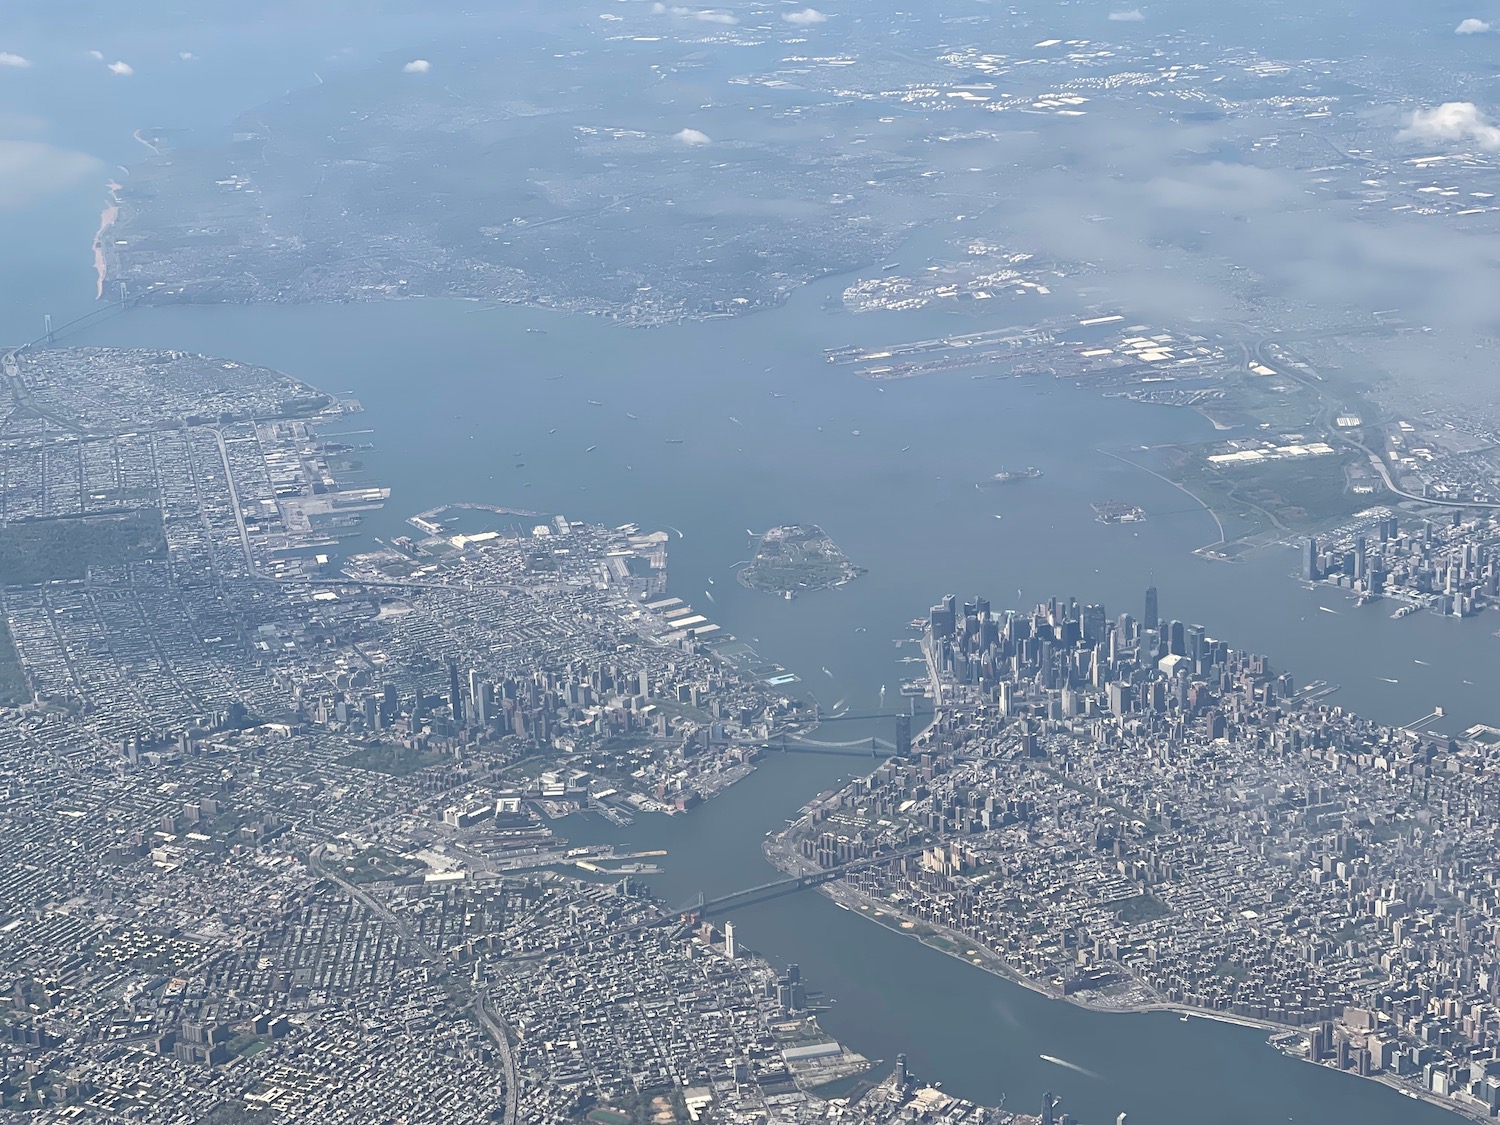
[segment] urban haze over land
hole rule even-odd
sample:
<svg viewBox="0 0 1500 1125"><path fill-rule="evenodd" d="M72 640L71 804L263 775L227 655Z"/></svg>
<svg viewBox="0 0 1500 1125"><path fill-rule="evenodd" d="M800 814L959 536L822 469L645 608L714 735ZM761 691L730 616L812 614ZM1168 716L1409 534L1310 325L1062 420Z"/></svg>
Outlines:
<svg viewBox="0 0 1500 1125"><path fill-rule="evenodd" d="M1500 717L1494 695L1500 591L1494 64L1500 14L1475 5L981 3L518 3L487 10L388 4L55 6L24 0L0 23L0 375L0 824L0 1112L28 1121L976 1122L1435 1122L1500 1114Z"/></svg>

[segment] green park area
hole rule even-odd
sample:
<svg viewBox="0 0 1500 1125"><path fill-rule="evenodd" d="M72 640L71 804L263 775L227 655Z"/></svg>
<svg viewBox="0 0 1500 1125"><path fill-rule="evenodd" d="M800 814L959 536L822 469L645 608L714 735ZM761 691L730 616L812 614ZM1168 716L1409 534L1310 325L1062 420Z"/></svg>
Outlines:
<svg viewBox="0 0 1500 1125"><path fill-rule="evenodd" d="M10 586L83 579L91 568L112 566L164 556L166 547L160 510L155 508L144 508L116 514L16 521L0 528L0 585Z"/></svg>

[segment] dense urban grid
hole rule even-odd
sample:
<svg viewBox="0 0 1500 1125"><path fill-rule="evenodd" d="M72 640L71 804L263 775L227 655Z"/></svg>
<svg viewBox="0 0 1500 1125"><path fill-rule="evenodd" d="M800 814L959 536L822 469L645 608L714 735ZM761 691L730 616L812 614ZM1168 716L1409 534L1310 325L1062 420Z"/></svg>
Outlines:
<svg viewBox="0 0 1500 1125"><path fill-rule="evenodd" d="M399 1105L407 1121L571 1121L601 1105L639 1121L720 1105L720 1120L819 1120L830 1106L803 1090L869 1067L820 1032L802 980L736 948L731 923L719 930L649 898L631 881L653 855L569 847L547 821L585 807L620 823L641 812L678 813L744 775L774 729L796 709L765 682L796 679L739 644L710 648L718 628L665 591L665 536L490 509L457 508L412 518L419 532L372 554L340 556L339 538L385 491L341 488L334 474L348 447L319 433L354 408L271 373L177 353L51 350L7 355L12 404L0 442L12 510L0 526L10 658L0 808L5 837L0 1104L62 1119L182 1122L373 1120ZM138 417L125 400L154 371L164 387ZM452 531L476 518L501 530Z"/></svg>
<svg viewBox="0 0 1500 1125"><path fill-rule="evenodd" d="M975 964L1080 1003L1117 1010L1168 1007L1205 1011L1287 1032L1272 1040L1313 1060L1380 1078L1483 1117L1500 1105L1500 934L1490 857L1500 813L1492 778L1500 732L1477 726L1457 740L1373 724L1323 701L1319 684L1301 690L1263 656L1237 651L1200 627L1161 617L1154 587L1139 618L1056 598L1028 613L993 613L987 601L946 598L932 609L923 630L938 718L912 748L813 808L767 848L782 868L798 873L923 846L921 854L865 868L830 887L841 901Z"/></svg>

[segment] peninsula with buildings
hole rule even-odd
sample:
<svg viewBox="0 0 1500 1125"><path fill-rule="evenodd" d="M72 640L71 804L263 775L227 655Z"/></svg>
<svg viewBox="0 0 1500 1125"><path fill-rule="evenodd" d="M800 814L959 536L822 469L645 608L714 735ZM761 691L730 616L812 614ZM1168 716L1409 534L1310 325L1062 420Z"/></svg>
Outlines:
<svg viewBox="0 0 1500 1125"><path fill-rule="evenodd" d="M767 842L767 853L782 870L799 877L849 865L824 891L851 909L974 964L1056 997L1105 1010L1179 1009L1264 1027L1278 1047L1315 1063L1369 1077L1480 1120L1500 1107L1500 925L1490 860L1500 809L1493 783L1500 732L1477 726L1455 740L1376 724L1324 702L1326 684L1299 685L1260 655L1237 650L1197 625L1161 618L1154 588L1141 615L1108 615L1103 606L1055 598L1027 613L993 612L986 600L945 597L928 615L923 638L935 717L911 749L808 807L799 819Z"/></svg>

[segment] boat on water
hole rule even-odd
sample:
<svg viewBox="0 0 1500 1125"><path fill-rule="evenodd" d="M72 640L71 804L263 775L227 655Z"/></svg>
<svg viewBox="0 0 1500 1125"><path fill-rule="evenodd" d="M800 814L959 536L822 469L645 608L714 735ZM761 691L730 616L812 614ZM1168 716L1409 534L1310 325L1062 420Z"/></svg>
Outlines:
<svg viewBox="0 0 1500 1125"><path fill-rule="evenodd" d="M1009 483L1040 478L1043 474L1042 470L1034 466L1028 466L1022 469L1003 469L993 474L992 479L998 483Z"/></svg>
<svg viewBox="0 0 1500 1125"><path fill-rule="evenodd" d="M595 406L603 406L602 402L598 400L594 400L590 399L592 400L588 400L588 405Z"/></svg>

